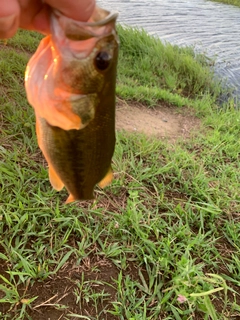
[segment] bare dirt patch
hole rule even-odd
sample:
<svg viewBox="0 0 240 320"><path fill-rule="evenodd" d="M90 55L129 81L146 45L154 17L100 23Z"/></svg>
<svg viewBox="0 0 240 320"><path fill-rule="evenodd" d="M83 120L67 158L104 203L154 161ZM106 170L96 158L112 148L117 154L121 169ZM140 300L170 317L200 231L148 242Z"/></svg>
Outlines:
<svg viewBox="0 0 240 320"><path fill-rule="evenodd" d="M164 138L170 140L175 140L180 137L185 138L189 137L190 133L198 129L200 125L200 121L194 114L194 110L187 107L178 107L165 104L160 104L154 108L148 108L142 104L133 102L131 103L118 99L117 103L116 118L116 129L139 133L143 133L149 136L154 136Z"/></svg>
<svg viewBox="0 0 240 320"><path fill-rule="evenodd" d="M106 320L117 320L118 318L109 313L113 308L111 303L116 300L116 286L115 282L117 279L119 271L115 265L105 258L100 258L97 256L91 255L84 259L81 265L76 265L75 261L68 262L58 273L53 276L49 276L45 281L35 281L31 286L30 282L25 288L21 284L17 289L22 299L12 306L8 303L0 303L0 315L11 315L13 319L21 319L16 317L22 307L23 302L36 296L36 299L27 309L29 317L25 316L22 320L26 320L30 319L37 320L48 320L73 319L78 319L80 315L85 319L95 318L101 315L101 319ZM3 264L0 268L0 273L7 277L6 270L7 266ZM5 296L0 290L0 299Z"/></svg>

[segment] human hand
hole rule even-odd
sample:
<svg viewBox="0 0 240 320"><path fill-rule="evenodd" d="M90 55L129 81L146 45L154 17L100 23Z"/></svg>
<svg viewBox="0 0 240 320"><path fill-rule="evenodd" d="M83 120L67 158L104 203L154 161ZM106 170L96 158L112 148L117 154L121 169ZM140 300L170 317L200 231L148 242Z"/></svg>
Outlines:
<svg viewBox="0 0 240 320"><path fill-rule="evenodd" d="M73 19L81 21L86 21L90 18L95 6L95 0L32 0L1 0L0 5L0 38L4 39L12 37L15 34L19 27L24 29L35 30L45 34L50 33L50 14L53 7L65 15Z"/></svg>

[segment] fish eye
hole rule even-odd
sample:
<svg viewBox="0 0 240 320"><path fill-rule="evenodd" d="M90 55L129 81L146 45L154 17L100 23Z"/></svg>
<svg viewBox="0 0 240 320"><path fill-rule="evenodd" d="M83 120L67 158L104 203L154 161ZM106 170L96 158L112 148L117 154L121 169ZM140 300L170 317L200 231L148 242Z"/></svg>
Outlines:
<svg viewBox="0 0 240 320"><path fill-rule="evenodd" d="M111 60L111 56L106 52L104 51L102 51L98 53L95 58L95 64L98 70L103 71L107 69L110 64Z"/></svg>

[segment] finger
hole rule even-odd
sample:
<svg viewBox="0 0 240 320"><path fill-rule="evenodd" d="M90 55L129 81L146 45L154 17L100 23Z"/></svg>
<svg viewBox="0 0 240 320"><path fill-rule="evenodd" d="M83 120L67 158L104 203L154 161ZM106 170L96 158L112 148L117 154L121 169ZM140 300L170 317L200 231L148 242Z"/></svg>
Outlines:
<svg viewBox="0 0 240 320"><path fill-rule="evenodd" d="M69 1L63 0L46 0L45 3L58 10L65 15L73 19L81 21L87 21L90 17L91 16L95 6L95 0L67 0Z"/></svg>
<svg viewBox="0 0 240 320"><path fill-rule="evenodd" d="M50 20L51 8L46 4L45 3L42 7L42 9L37 13L32 22L33 24L33 29L38 31L46 35L47 34L48 34L51 32L50 27Z"/></svg>
<svg viewBox="0 0 240 320"><path fill-rule="evenodd" d="M18 28L19 23L20 7L17 0L1 0L0 21L0 38L9 38L13 36L16 32Z"/></svg>
<svg viewBox="0 0 240 320"><path fill-rule="evenodd" d="M43 4L41 0L18 0L20 5L21 12L20 17L20 27L26 29L33 29L33 21L36 15L42 10Z"/></svg>
<svg viewBox="0 0 240 320"><path fill-rule="evenodd" d="M19 0L21 5L21 19L20 26L27 29L31 29L36 30L45 34L50 33L50 17L51 7L52 7L60 11L65 15L70 17L73 19L81 21L87 21L90 17L94 9L95 5L95 0L46 0L44 4L41 0Z"/></svg>

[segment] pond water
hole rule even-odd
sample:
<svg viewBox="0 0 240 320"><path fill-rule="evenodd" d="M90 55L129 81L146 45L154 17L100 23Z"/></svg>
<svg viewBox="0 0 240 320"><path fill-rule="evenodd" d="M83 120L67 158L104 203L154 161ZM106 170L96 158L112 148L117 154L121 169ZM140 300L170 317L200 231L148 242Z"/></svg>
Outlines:
<svg viewBox="0 0 240 320"><path fill-rule="evenodd" d="M193 46L199 51L216 60L215 70L217 74L226 79L230 86L234 88L239 98L240 96L240 8L233 6L214 2L206 0L107 0L99 0L98 4L110 10L119 11L119 16L118 21L123 24L132 26L143 27L149 34L157 36L162 40L181 46Z"/></svg>

